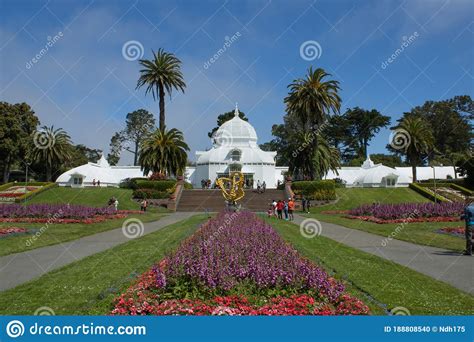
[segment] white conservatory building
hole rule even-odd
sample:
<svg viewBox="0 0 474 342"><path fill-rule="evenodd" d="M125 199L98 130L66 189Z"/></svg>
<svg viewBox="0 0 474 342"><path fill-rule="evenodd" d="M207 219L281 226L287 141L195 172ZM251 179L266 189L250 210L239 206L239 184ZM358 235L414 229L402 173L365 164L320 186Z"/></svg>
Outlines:
<svg viewBox="0 0 474 342"><path fill-rule="evenodd" d="M62 174L57 178L56 182L60 186L79 187L92 186L100 180L100 186L107 187L118 187L121 181L127 178L143 177L143 173L141 170L140 166L110 166L103 154L97 163L90 162L86 164L76 167Z"/></svg>
<svg viewBox="0 0 474 342"><path fill-rule="evenodd" d="M228 176L230 171L241 171L244 175L247 186L256 187L258 182L262 183L265 182L267 189L276 188L278 183L284 181L284 172L288 171L288 167L276 167L275 162L276 152L262 151L257 143L258 138L255 130L253 126L240 118L237 106L234 113L234 118L222 124L213 136L213 147L207 151L196 151L196 167L186 167L185 179L192 184L196 188L201 188L201 180L210 180L213 185L217 177Z"/></svg>
<svg viewBox="0 0 474 342"><path fill-rule="evenodd" d="M184 178L196 188L201 188L201 180L210 180L213 185L217 177L228 176L230 171L241 171L244 175L247 187L256 187L258 181L261 183L265 182L267 188L272 189L284 180L284 173L289 170L287 166L276 166L275 162L276 152L263 151L257 144L258 137L253 126L239 117L238 109L236 108L232 119L222 124L213 137L213 146L209 151L196 151L196 166L186 167ZM368 156L365 162L359 167L340 167L337 174L331 171L323 179L332 179L339 178L349 187L407 187L412 181L412 167L390 167L380 164L375 164ZM60 175L56 181L61 186L79 187L90 186L99 181L101 186L119 187L120 182L128 178L143 177L140 166L110 166L103 155L97 163L88 163L72 169ZM455 178L454 168L450 166L438 166L434 167L417 167L417 176L418 180Z"/></svg>

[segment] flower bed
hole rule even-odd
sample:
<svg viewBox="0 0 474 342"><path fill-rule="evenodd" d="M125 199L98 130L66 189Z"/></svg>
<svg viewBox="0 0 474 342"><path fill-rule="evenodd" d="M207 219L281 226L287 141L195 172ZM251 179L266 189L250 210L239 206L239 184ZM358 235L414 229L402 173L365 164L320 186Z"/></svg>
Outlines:
<svg viewBox="0 0 474 342"><path fill-rule="evenodd" d="M60 224L77 223L91 224L113 219L121 219L126 217L131 214L141 214L142 212L134 210L123 210L117 211L111 207L105 207L99 208L74 205L60 204L42 204L26 205L14 204L6 205L0 205L0 222L14 222L37 223L45 223L52 222Z"/></svg>
<svg viewBox="0 0 474 342"><path fill-rule="evenodd" d="M465 235L465 227L459 226L461 227L445 227L438 230L438 233L445 234L447 234L459 237L464 237Z"/></svg>
<svg viewBox="0 0 474 342"><path fill-rule="evenodd" d="M184 241L176 251L146 272L124 293L116 301L112 314L141 314L170 315L174 314L201 315L223 314L228 315L305 315L368 314L369 310L365 304L345 293L344 285L328 275L325 271L307 259L301 257L295 249L284 241L272 227L249 212L235 213L222 213L202 226L193 236Z"/></svg>
<svg viewBox="0 0 474 342"><path fill-rule="evenodd" d="M1 238L12 235L27 233L28 232L26 228L16 227L3 227L5 228L0 228L0 238Z"/></svg>
<svg viewBox="0 0 474 342"><path fill-rule="evenodd" d="M421 218L431 218L460 217L464 208L464 204L459 202L445 202L441 203L415 203L393 204L381 204L363 205L349 211L350 216L362 217L364 216L373 217L384 220L403 219L408 218L412 219Z"/></svg>
<svg viewBox="0 0 474 342"><path fill-rule="evenodd" d="M364 221L371 222L379 224L400 223L410 223L433 222L455 222L461 219L458 217L420 217L416 218L410 217L395 219L383 219L372 216L360 216L346 215L345 218L354 219L358 219Z"/></svg>

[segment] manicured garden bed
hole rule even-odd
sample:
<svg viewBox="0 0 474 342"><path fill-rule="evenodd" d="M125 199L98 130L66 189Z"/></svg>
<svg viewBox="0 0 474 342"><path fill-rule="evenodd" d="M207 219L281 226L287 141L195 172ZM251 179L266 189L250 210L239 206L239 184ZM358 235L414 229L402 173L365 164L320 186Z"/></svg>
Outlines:
<svg viewBox="0 0 474 342"><path fill-rule="evenodd" d="M141 315L145 314L166 315L178 314L195 315L225 314L232 315L313 315L368 314L369 308L358 299L346 293L343 284L331 277L321 268L307 259L303 258L288 244L284 242L272 227L249 212L233 213L224 212L210 220L176 250L140 277L138 281L117 299L113 314L124 314Z"/></svg>
<svg viewBox="0 0 474 342"><path fill-rule="evenodd" d="M101 222L109 220L125 218L130 214L141 214L141 211L132 211L128 210L118 211L111 207L89 207L76 205L62 204L40 204L24 205L16 204L4 205L0 204L0 222L52 223L62 224L73 223L80 223L89 224Z"/></svg>

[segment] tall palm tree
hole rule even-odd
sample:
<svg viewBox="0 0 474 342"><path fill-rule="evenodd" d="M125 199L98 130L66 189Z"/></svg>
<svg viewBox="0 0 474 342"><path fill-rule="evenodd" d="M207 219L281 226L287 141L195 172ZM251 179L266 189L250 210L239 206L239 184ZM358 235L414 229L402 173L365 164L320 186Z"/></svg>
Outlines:
<svg viewBox="0 0 474 342"><path fill-rule="evenodd" d="M288 95L284 100L286 104L289 118L294 118L299 121L303 132L313 135L308 151L310 160L313 160L318 150L318 145L320 136L318 131L322 124L326 122L330 114L340 112L341 99L338 93L340 89L338 80L325 80L330 75L323 69L319 68L313 71L313 67L310 67L306 76L304 79L296 79L288 86L290 90ZM305 173L312 179L323 176L318 172L315 164L310 161L305 169Z"/></svg>
<svg viewBox="0 0 474 342"><path fill-rule="evenodd" d="M44 163L46 170L46 177L47 181L52 181L53 168L57 168L67 162L71 157L71 148L72 146L70 137L62 128L54 129L54 126L49 127L43 126L40 131L36 132L33 138L34 140L34 146L31 153L31 159L37 162Z"/></svg>
<svg viewBox="0 0 474 342"><path fill-rule="evenodd" d="M341 99L338 94L340 89L338 81L332 80L323 80L330 75L321 68L314 70L310 67L305 79L296 79L289 85L290 91L288 95L284 100L287 106L287 113L294 114L298 117L304 125L309 124L313 129L315 125L320 125L325 122L331 113L339 113L341 103Z"/></svg>
<svg viewBox="0 0 474 342"><path fill-rule="evenodd" d="M417 181L416 167L423 161L423 155L426 155L433 151L434 147L434 139L430 125L424 118L417 116L406 116L401 121L399 125L395 127L394 144L397 144L397 134L402 134L401 138L403 143L398 148L398 152L399 152L405 155L408 162L412 168L413 183Z"/></svg>
<svg viewBox="0 0 474 342"><path fill-rule="evenodd" d="M188 146L184 141L182 132L174 128L167 131L165 126L163 129L158 129L143 141L141 147L141 152L139 158L139 162L143 171L146 175L149 171L156 172L160 172L169 175L173 174L178 175L182 174L186 166L187 158L187 151L190 150Z"/></svg>
<svg viewBox="0 0 474 342"><path fill-rule="evenodd" d="M171 95L173 89L180 90L184 93L184 88L186 87L181 70L181 62L174 54L166 52L160 48L156 53L152 50L153 56L152 60L143 59L139 61L140 65L144 68L140 70L140 76L137 83L136 89L146 86L145 94L152 93L154 100L159 99L160 116L159 117L159 128L164 131L165 127L165 92Z"/></svg>

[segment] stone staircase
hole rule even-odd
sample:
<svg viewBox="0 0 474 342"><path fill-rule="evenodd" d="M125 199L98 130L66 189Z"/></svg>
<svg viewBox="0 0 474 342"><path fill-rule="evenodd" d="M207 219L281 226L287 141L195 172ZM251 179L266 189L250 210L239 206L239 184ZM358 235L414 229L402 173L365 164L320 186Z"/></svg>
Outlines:
<svg viewBox="0 0 474 342"><path fill-rule="evenodd" d="M181 197L177 206L177 210L182 212L189 211L203 212L206 211L215 212L223 210L225 207L225 201L220 190L211 190L193 189L191 190L183 190ZM268 189L263 193L257 193L256 190L245 190L245 197L239 202L242 206L242 209L257 212L266 212L272 200L284 199L284 190Z"/></svg>

